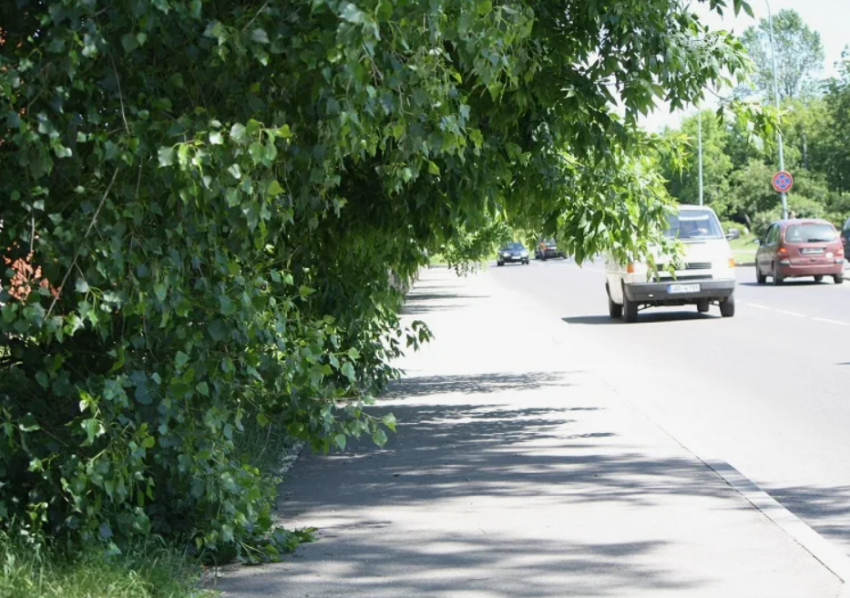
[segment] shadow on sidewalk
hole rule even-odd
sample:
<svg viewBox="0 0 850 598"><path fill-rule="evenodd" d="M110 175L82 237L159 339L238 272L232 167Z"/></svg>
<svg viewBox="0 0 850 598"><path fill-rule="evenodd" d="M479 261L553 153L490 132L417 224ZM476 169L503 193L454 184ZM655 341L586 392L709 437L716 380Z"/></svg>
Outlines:
<svg viewBox="0 0 850 598"><path fill-rule="evenodd" d="M564 381L564 375L583 373L580 371L572 372L536 372L519 374L513 373L500 373L460 376L426 376L405 378L393 384L388 393L388 398L415 398L450 393L483 394L513 390L532 390L551 386L566 387L572 384Z"/></svg>
<svg viewBox="0 0 850 598"><path fill-rule="evenodd" d="M477 295L460 292L454 292L450 289L432 289L427 287L415 288L409 294L405 303L400 311L400 315L419 315L442 311L460 309L470 306L470 300L487 298L487 295Z"/></svg>
<svg viewBox="0 0 850 598"><path fill-rule="evenodd" d="M303 559L288 558L282 563L234 578L220 580L225 597L252 598L377 598L452 597L527 598L629 596L642 595L651 596L663 591L682 592L705 585L702 580L678 580L668 571L639 563L646 556L664 547L662 542L576 543L524 540L501 544L481 532L478 537L426 533L414 544L388 527L365 527L352 521L353 535L346 530L338 536L326 535L316 544L298 550L312 553ZM334 564L329 575L324 567L313 567L321 562ZM569 579L569 586L559 585L554 579Z"/></svg>
<svg viewBox="0 0 850 598"><path fill-rule="evenodd" d="M768 493L786 508L829 539L842 545L845 551L850 551L850 486L803 486L789 487L773 486L768 484L763 486Z"/></svg>
<svg viewBox="0 0 850 598"><path fill-rule="evenodd" d="M383 449L364 441L351 443L345 452L328 455L305 454L293 468L291 480L281 487L278 513L287 525L319 525L319 542L301 547L281 564L221 579L221 588L238 598L305 597L387 598L480 595L509 598L556 596L611 596L628 587L629 591L685 590L705 582L694 578L678 579L650 566L655 551L667 549L664 541L625 541L629 534L595 542L569 537L571 506L613 503L633 509L656 507L676 494L709 497L727 496L731 490L689 459L654 457L627 443L606 423L605 410L589 397L559 390L579 383L581 371L409 378L393 386L392 396L419 400L410 404L396 401L369 410L378 418L392 411L400 424ZM512 401L502 401L496 391L515 395ZM570 589L557 585L569 578Z"/></svg>
<svg viewBox="0 0 850 598"><path fill-rule="evenodd" d="M315 509L346 509L352 506L385 504L424 505L454 498L529 497L539 505L598 502L623 502L635 507L651 506L661 497L679 495L710 497L728 496L730 489L692 459L654 458L633 447L606 448L606 443L619 441L617 433L603 428L590 431L576 418L588 417L597 406L567 403L562 407L530 407L519 409L494 404L451 404L443 405L398 405L371 410L376 417L393 412L399 423L397 431L382 450L366 442L354 442L343 454L309 455L296 465L291 482L283 489L292 496L281 506L285 520ZM345 488L345 492L318 488L320 478Z"/></svg>

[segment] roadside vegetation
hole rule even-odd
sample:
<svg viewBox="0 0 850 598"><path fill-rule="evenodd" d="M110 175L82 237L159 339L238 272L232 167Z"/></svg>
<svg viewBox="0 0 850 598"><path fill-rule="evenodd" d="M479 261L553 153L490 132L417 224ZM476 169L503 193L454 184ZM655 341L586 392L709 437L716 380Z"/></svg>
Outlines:
<svg viewBox="0 0 850 598"><path fill-rule="evenodd" d="M461 269L489 254L511 228L561 236L563 248L580 260L607 248L623 259L643 253L658 237L669 200L654 154L680 155L678 142L642 133L637 119L664 98L677 108L700 99L706 86L721 87L747 67L741 43L724 32L712 32L674 0L365 1L199 0L21 0L0 3L0 259L0 526L6 563L0 588L32 588L28 596L185 596L183 564L270 560L311 538L310 530L290 530L274 521L275 461L283 444L303 442L318 450L344 450L348 437L365 435L381 446L395 427L394 417L371 415L372 397L399 375L391 361L431 337L423 322L404 327L397 316L405 285L425 262L425 251ZM728 107L763 131L773 119L757 105L733 104ZM749 9L741 0L710 0L714 10Z"/></svg>
<svg viewBox="0 0 850 598"><path fill-rule="evenodd" d="M16 540L2 533L0 541L0 596L7 598L212 598L215 594L198 588L201 572L199 564L172 547L156 540L130 546L121 558L104 559L102 545L77 546L74 550L62 550Z"/></svg>
<svg viewBox="0 0 850 598"><path fill-rule="evenodd" d="M818 33L807 26L794 10L781 10L774 20L776 48L779 65L779 87L785 168L794 176L794 186L788 197L789 216L827 218L840 228L850 213L850 51L845 52L836 77L823 79L824 53ZM749 132L738 124L718 119L712 110L702 112L704 186L705 202L714 208L722 220L759 235L763 234L771 222L781 218L780 198L771 185L772 176L778 169L777 148L748 142ZM697 203L698 193L697 115L684 119L681 128L664 131L664 137L670 140L686 139L690 147L683 163L662 158L662 167L670 194L682 203ZM752 101L774 102L771 56L768 35L768 24L765 20L744 32L742 41L756 67L751 85L735 88L733 95Z"/></svg>

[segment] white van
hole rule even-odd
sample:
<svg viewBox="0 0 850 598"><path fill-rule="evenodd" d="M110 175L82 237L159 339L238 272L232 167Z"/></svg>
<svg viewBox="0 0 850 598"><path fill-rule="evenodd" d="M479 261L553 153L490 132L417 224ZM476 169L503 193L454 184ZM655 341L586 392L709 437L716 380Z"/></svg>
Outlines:
<svg viewBox="0 0 850 598"><path fill-rule="evenodd" d="M649 307L666 306L696 305L699 312L706 313L712 304L718 304L722 317L733 317L735 312L734 292L736 284L735 264L731 248L714 211L708 207L688 205L680 205L677 213L669 216L669 226L664 236L678 239L685 245L684 268L673 273L664 269L664 264L657 264L657 272L653 274L645 263L620 264L609 257L606 261L606 288L608 296L609 313L612 318L622 318L627 322L636 322L639 310Z"/></svg>

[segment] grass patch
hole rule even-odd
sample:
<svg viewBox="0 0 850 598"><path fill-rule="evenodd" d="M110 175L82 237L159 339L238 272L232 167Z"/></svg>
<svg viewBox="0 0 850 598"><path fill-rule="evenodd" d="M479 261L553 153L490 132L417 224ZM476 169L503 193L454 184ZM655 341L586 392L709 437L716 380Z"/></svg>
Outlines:
<svg viewBox="0 0 850 598"><path fill-rule="evenodd" d="M752 265L755 261L755 255L758 245L754 241L758 238L754 235L747 235L730 241L730 245L733 251L736 264L741 265Z"/></svg>
<svg viewBox="0 0 850 598"><path fill-rule="evenodd" d="M199 589L201 568L190 559L160 540L150 539L146 545L132 548L122 555L106 558L102 547L93 547L72 551L62 551L27 545L15 541L5 534L0 534L0 593L3 598L211 598L218 593Z"/></svg>

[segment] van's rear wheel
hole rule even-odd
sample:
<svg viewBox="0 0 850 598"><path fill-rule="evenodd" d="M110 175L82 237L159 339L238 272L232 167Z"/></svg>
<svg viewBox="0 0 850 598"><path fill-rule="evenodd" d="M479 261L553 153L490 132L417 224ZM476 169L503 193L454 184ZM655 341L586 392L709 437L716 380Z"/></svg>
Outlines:
<svg viewBox="0 0 850 598"><path fill-rule="evenodd" d="M814 276L814 281L815 283L819 283L823 281L824 276L822 275L818 275Z"/></svg>
<svg viewBox="0 0 850 598"><path fill-rule="evenodd" d="M735 316L735 303L734 294L729 296L720 302L720 309L722 317L727 318Z"/></svg>
<svg viewBox="0 0 850 598"><path fill-rule="evenodd" d="M626 323L633 323L637 321L638 317L638 303L630 300L624 290L623 297L623 304L622 306L623 318Z"/></svg>
<svg viewBox="0 0 850 598"><path fill-rule="evenodd" d="M606 289L608 297L608 302L609 316L613 319L618 319L622 317L623 311L623 306L614 302L610 295L610 291L606 284Z"/></svg>
<svg viewBox="0 0 850 598"><path fill-rule="evenodd" d="M697 300L697 309L699 313L707 313L710 307L710 303L708 299Z"/></svg>
<svg viewBox="0 0 850 598"><path fill-rule="evenodd" d="M843 274L838 274L833 276L833 277L835 284L842 284L844 280L844 274L842 273Z"/></svg>

